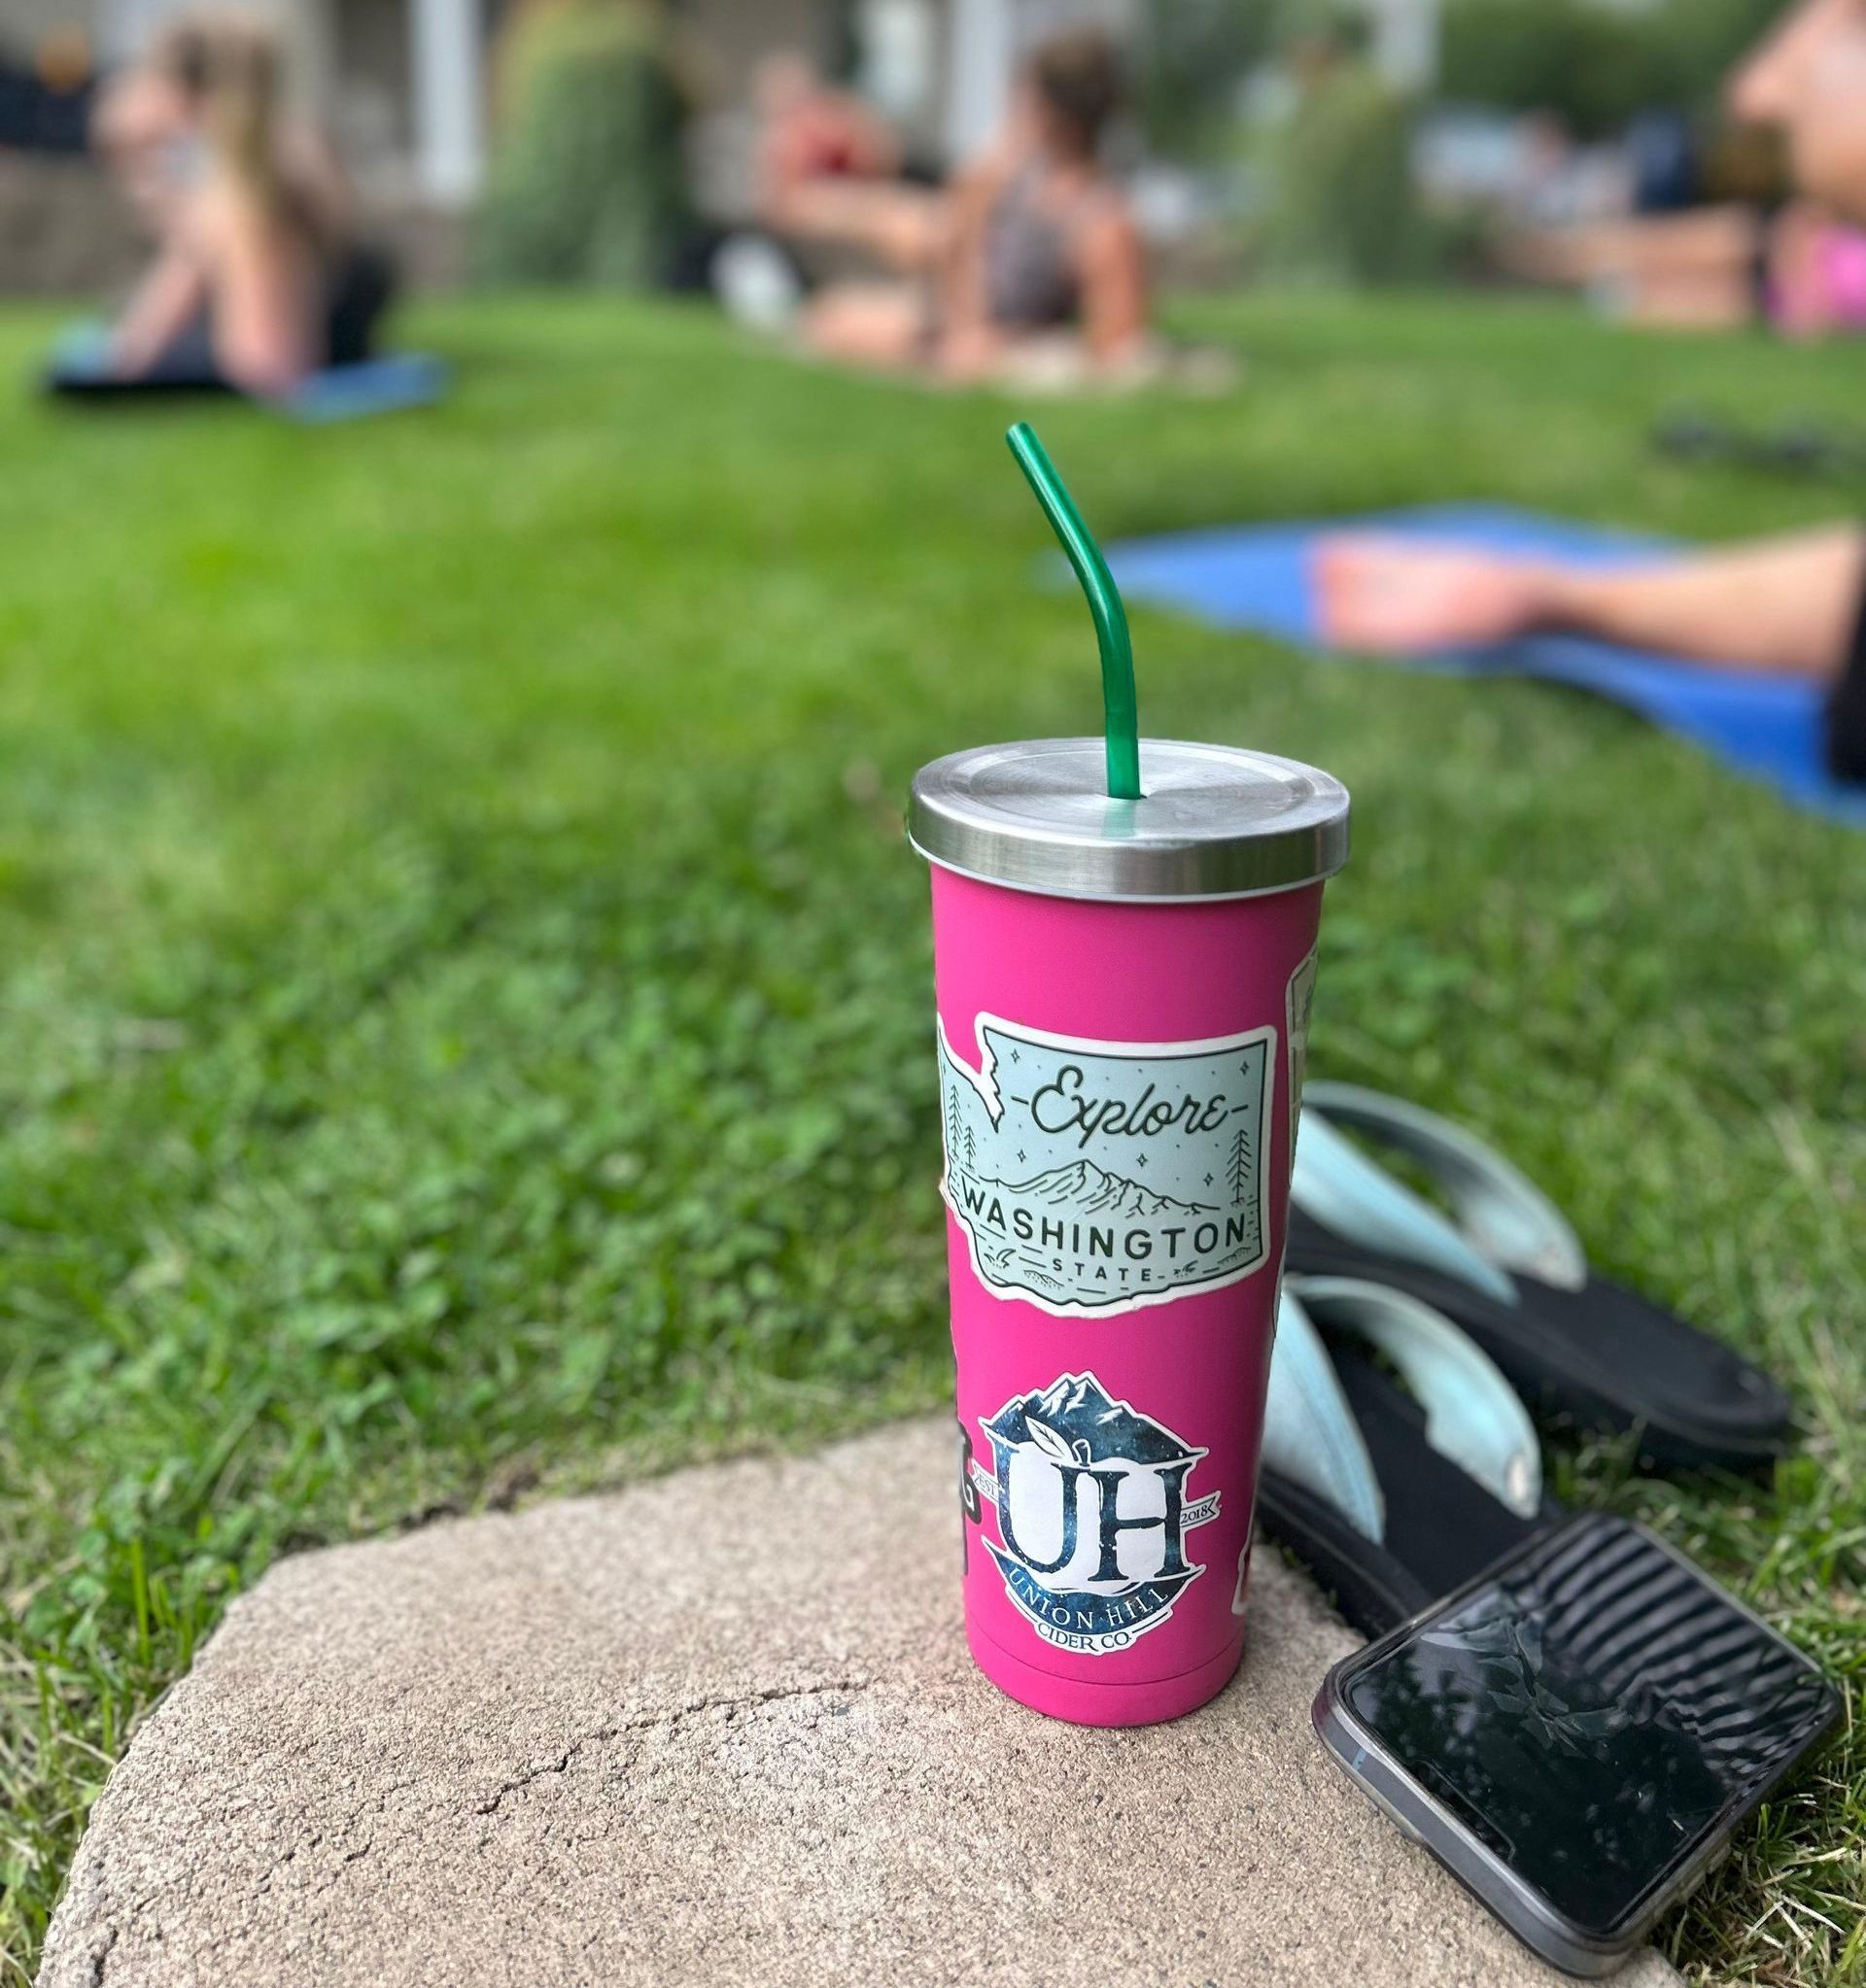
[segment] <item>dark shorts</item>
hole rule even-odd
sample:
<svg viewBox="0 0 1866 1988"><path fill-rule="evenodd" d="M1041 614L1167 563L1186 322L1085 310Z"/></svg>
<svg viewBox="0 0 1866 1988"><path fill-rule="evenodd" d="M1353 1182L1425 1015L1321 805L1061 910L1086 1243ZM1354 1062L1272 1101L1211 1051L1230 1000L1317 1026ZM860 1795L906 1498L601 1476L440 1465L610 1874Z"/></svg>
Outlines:
<svg viewBox="0 0 1866 1988"><path fill-rule="evenodd" d="M90 349L55 358L45 382L52 392L72 396L117 398L152 394L231 393L237 391L221 373L216 358L211 321L204 311L142 373L128 377L109 371L105 353ZM396 291L396 269L383 254L361 246L346 254L332 278L325 326L324 365L337 367L362 363L375 356L378 330Z"/></svg>
<svg viewBox="0 0 1866 1988"><path fill-rule="evenodd" d="M1866 783L1866 590L1864 588L1849 654L1830 695L1826 714L1826 753L1830 769L1838 778Z"/></svg>

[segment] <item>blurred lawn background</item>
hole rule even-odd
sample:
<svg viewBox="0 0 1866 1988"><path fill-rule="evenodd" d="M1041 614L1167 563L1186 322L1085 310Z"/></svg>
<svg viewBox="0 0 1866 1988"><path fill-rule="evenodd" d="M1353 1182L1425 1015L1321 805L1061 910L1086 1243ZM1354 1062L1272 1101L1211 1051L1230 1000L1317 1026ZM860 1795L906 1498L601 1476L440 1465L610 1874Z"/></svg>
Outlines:
<svg viewBox="0 0 1866 1988"><path fill-rule="evenodd" d="M427 307L407 329L460 364L458 394L436 414L310 433L228 405L58 414L15 397L0 415L0 1983L24 1983L86 1808L134 1725L240 1589L282 1552L933 1407L949 1389L924 874L900 838L898 803L917 763L961 744L1094 727L1096 664L1081 604L1036 584L1046 531L1000 442L1012 404L807 371L676 308L523 299ZM1648 1518L1852 1684L1866 1672L1866 840L1790 811L1613 709L1549 689L1324 664L1143 612L1135 623L1147 730L1258 744L1326 764L1355 790L1357 852L1327 915L1314 1067L1415 1095L1488 1133L1570 1210L1595 1257L1729 1336L1793 1385L1808 1443L1770 1484L1640 1481L1618 1450L1557 1445L1562 1495ZM1866 491L1663 463L1644 441L1658 412L1684 403L1756 424L1857 409L1857 353L1628 338L1538 302L1282 298L1202 306L1180 325L1243 356L1244 385L1218 403L1158 394L1036 407L1040 428L1102 534L1482 497L1703 537L1785 527L1859 508ZM1699 1978L1841 1983L1866 1971L1866 1751L1855 1732L1662 1934ZM0 318L0 378L21 378L51 320Z"/></svg>

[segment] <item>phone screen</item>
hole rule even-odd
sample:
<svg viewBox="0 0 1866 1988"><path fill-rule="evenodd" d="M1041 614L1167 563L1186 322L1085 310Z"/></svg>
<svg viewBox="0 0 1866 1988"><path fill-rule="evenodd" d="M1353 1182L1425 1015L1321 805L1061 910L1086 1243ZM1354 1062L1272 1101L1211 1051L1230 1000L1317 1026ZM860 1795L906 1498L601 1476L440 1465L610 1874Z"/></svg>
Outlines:
<svg viewBox="0 0 1866 1988"><path fill-rule="evenodd" d="M1341 1696L1354 1715L1423 1787L1576 1927L1600 1937L1610 1934L1728 1811L1764 1788L1820 1734L1838 1709L1833 1692L1814 1666L1650 1536L1618 1520L1589 1517L1558 1529L1490 1582L1426 1622L1344 1679Z"/></svg>

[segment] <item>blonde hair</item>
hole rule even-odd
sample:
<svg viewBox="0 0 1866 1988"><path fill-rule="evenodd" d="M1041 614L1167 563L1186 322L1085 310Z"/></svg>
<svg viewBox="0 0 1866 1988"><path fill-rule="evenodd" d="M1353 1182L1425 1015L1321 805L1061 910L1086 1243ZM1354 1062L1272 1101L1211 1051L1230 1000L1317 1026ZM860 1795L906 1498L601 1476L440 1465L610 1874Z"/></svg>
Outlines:
<svg viewBox="0 0 1866 1988"><path fill-rule="evenodd" d="M178 89L198 120L216 157L236 184L272 207L285 198L278 134L285 64L279 35L270 24L250 15L230 12L198 12L176 18L157 38L150 53L150 67Z"/></svg>

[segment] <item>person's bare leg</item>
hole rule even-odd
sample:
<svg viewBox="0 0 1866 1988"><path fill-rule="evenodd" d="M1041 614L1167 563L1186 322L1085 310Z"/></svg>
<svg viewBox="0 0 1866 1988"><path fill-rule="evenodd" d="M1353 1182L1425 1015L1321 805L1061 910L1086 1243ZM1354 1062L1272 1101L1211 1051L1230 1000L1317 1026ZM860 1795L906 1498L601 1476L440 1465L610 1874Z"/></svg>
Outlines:
<svg viewBox="0 0 1866 1988"><path fill-rule="evenodd" d="M931 269L946 252L950 226L949 204L938 191L896 184L822 178L797 187L784 201L780 221L782 230L803 240L844 245L863 250L892 268L916 274Z"/></svg>
<svg viewBox="0 0 1866 1988"><path fill-rule="evenodd" d="M1754 322L1756 314L1755 289L1747 264L1717 271L1670 271L1622 280L1607 287L1605 295L1619 323L1647 328L1688 330L1719 330L1740 328Z"/></svg>
<svg viewBox="0 0 1866 1988"><path fill-rule="evenodd" d="M1720 273L1734 264L1747 266L1759 251L1762 222L1753 210L1744 206L1727 206L1682 215L1638 221L1606 231L1597 251L1604 267L1619 266L1649 276Z"/></svg>
<svg viewBox="0 0 1866 1988"><path fill-rule="evenodd" d="M1396 654L1492 643L1538 631L1582 633L1654 653L1689 657L1712 667L1757 669L1827 681L1843 667L1866 580L1866 532L1847 525L1615 571L1591 572L1387 537L1342 535L1319 546L1313 567L1322 635L1338 647Z"/></svg>
<svg viewBox="0 0 1866 1988"><path fill-rule="evenodd" d="M926 314L920 294L912 286L849 283L830 286L812 299L803 318L803 337L808 348L821 357L855 365L894 369L914 366L925 359Z"/></svg>
<svg viewBox="0 0 1866 1988"><path fill-rule="evenodd" d="M1519 229L1500 246L1500 262L1509 272L1534 280L1577 286L1615 281L1641 286L1667 278L1740 275L1745 283L1761 243L1761 223L1752 209L1728 205L1682 216L1588 224L1572 228Z"/></svg>

